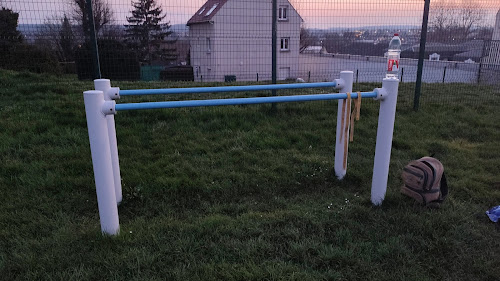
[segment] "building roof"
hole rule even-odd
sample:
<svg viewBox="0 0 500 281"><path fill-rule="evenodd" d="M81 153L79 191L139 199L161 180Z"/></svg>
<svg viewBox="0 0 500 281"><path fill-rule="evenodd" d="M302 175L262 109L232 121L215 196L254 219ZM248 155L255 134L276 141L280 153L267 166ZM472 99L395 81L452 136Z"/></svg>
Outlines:
<svg viewBox="0 0 500 281"><path fill-rule="evenodd" d="M427 52L437 53L448 52L465 52L478 49L482 51L484 44L484 40L471 40L466 42L458 44L447 44L435 42L426 43L425 50ZM419 52L420 47L418 43L411 48L413 52Z"/></svg>
<svg viewBox="0 0 500 281"><path fill-rule="evenodd" d="M425 50L427 52L437 53L444 52L461 52L465 51L465 50L464 46L457 44L448 44L433 42L429 42L431 43L426 43ZM418 53L420 48L419 44L415 44L417 45L412 46L412 51Z"/></svg>
<svg viewBox="0 0 500 281"><path fill-rule="evenodd" d="M457 54L454 57L455 60L463 60L469 58L475 60L477 60L481 58L483 54L482 50L480 49L476 49Z"/></svg>
<svg viewBox="0 0 500 281"><path fill-rule="evenodd" d="M187 24L188 26L193 24L209 22L217 12L221 9L224 4L228 2L228 0L209 0L204 4L203 4L197 12L188 20Z"/></svg>
<svg viewBox="0 0 500 281"><path fill-rule="evenodd" d="M200 7L200 8L188 21L186 25L189 26L193 24L210 22L211 20L214 16L229 0L209 0L204 4ZM302 22L304 21L301 16L297 13L299 16ZM293 9L293 4L292 6L290 2L289 4Z"/></svg>

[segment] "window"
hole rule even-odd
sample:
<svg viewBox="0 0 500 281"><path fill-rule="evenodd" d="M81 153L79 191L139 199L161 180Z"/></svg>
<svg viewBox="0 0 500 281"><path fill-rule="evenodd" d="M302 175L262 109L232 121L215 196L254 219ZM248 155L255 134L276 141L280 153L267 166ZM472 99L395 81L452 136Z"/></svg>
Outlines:
<svg viewBox="0 0 500 281"><path fill-rule="evenodd" d="M206 8L207 7L203 7L198 14L198 15L202 15Z"/></svg>
<svg viewBox="0 0 500 281"><path fill-rule="evenodd" d="M206 40L206 44L207 52L211 52L211 41L209 37L207 37Z"/></svg>
<svg viewBox="0 0 500 281"><path fill-rule="evenodd" d="M289 51L289 38L281 38L281 42L280 49L282 51Z"/></svg>
<svg viewBox="0 0 500 281"><path fill-rule="evenodd" d="M287 15L287 8L289 7L285 6L280 6L278 12L278 20L279 20L283 21L288 20Z"/></svg>
<svg viewBox="0 0 500 281"><path fill-rule="evenodd" d="M219 3L215 3L217 4L214 4L210 10L206 13L206 16L209 16L217 7Z"/></svg>

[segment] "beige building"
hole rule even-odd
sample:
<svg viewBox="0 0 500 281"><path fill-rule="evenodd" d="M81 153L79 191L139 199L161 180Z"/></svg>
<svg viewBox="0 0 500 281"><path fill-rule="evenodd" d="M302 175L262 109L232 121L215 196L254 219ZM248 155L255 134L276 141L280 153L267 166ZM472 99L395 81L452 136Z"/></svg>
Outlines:
<svg viewBox="0 0 500 281"><path fill-rule="evenodd" d="M209 0L188 20L190 43L190 60L194 71L195 81L224 81L226 77L235 76L237 81L245 81L266 80L270 80L272 71L272 1L266 0ZM288 0L278 0L277 49L277 78L281 80L297 77L299 69L298 64L300 40L300 26L303 20Z"/></svg>

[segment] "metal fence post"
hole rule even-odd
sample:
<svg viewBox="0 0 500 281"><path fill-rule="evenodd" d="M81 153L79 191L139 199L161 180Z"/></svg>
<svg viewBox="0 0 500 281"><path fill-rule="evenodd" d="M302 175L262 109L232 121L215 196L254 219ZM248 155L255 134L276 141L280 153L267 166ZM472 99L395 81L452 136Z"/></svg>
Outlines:
<svg viewBox="0 0 500 281"><path fill-rule="evenodd" d="M479 66L477 78L477 84L480 84L481 75L482 63L479 63Z"/></svg>
<svg viewBox="0 0 500 281"><path fill-rule="evenodd" d="M100 64L99 58L98 45L96 36L94 19L92 7L92 0L86 0L86 4L88 20L89 24L89 43L91 47L92 54L92 58L94 69L94 79L100 79L101 77Z"/></svg>
<svg viewBox="0 0 500 281"><path fill-rule="evenodd" d="M447 69L445 65L443 72L442 84L443 83L445 83L446 69Z"/></svg>
<svg viewBox="0 0 500 281"><path fill-rule="evenodd" d="M272 0L272 84L276 84L277 82L277 0ZM271 111L274 112L277 110L276 103L273 103L271 107ZM276 90L272 90L272 96L276 96Z"/></svg>
<svg viewBox="0 0 500 281"><path fill-rule="evenodd" d="M396 109L398 91L399 79L385 78L383 80L382 89L376 89L377 92L381 93L379 115L377 132L375 153L371 193L371 202L375 205L381 205L385 197L387 186L392 143L394 126Z"/></svg>
<svg viewBox="0 0 500 281"><path fill-rule="evenodd" d="M414 99L414 110L418 110L419 106L419 102L421 91L423 64L425 53L425 48L427 32L428 18L429 12L430 0L425 0L423 16L420 44L419 55L417 74L417 78L416 83Z"/></svg>

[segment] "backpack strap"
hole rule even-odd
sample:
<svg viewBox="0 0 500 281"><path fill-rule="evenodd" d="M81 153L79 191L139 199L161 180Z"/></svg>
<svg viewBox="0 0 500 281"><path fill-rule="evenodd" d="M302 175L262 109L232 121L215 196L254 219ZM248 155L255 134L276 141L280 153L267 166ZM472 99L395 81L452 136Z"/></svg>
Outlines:
<svg viewBox="0 0 500 281"><path fill-rule="evenodd" d="M448 187L446 178L444 173L443 173L441 178L440 185L440 195L439 199L438 199L431 202L441 203L445 200L448 194Z"/></svg>

